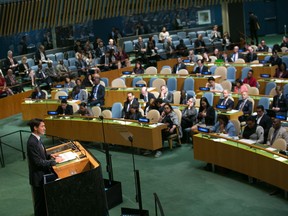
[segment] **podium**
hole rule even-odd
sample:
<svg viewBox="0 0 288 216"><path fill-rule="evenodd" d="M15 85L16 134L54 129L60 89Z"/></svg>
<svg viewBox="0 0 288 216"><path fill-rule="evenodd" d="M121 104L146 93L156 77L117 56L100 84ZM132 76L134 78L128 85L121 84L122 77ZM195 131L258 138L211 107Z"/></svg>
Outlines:
<svg viewBox="0 0 288 216"><path fill-rule="evenodd" d="M48 154L56 153L62 155L64 159L64 162L60 163L53 167L54 172L58 175L58 179L52 178L50 174L44 177L44 190L48 216L70 215L101 216L109 215L108 210L101 167L99 162L93 156L90 152L83 148L81 144L77 142L69 142L47 149Z"/></svg>

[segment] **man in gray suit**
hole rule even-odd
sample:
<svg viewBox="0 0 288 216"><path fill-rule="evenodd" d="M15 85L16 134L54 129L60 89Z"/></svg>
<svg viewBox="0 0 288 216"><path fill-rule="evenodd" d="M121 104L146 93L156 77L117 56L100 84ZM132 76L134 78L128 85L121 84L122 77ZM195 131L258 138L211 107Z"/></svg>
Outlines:
<svg viewBox="0 0 288 216"><path fill-rule="evenodd" d="M269 131L267 140L267 144L269 145L273 145L274 142L279 138L281 138L285 140L286 142L286 147L287 149L288 137L288 133L286 129L287 128L282 127L281 124L281 120L276 118L274 118L273 121L272 126Z"/></svg>

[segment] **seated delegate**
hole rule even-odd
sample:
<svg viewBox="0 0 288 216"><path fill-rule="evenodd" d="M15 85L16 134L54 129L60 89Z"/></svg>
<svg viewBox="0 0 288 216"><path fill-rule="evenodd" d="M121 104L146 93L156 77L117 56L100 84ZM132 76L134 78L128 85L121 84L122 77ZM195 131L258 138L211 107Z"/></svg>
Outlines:
<svg viewBox="0 0 288 216"><path fill-rule="evenodd" d="M219 120L216 123L210 130L212 132L226 134L231 137L237 136L234 124L233 123L229 121L228 117L225 115L218 115L217 119Z"/></svg>

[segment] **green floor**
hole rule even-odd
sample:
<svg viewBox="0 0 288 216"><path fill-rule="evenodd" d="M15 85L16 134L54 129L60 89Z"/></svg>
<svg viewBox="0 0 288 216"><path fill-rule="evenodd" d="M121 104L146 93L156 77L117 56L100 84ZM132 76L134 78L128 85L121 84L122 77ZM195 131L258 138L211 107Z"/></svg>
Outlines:
<svg viewBox="0 0 288 216"><path fill-rule="evenodd" d="M253 184L249 184L246 176L233 172L220 172L214 173L204 170L205 162L193 160L193 150L189 144L183 144L183 146L172 150L165 150L161 158L148 157L137 155L135 156L136 168L140 170L143 204L144 209L150 210L150 215L155 215L154 206L153 193L156 192L161 200L166 216L171 216L180 215L182 216L235 215L243 216L288 215L288 201L284 199L283 193L276 196L270 196L269 192L275 188L265 183L261 182ZM28 176L27 161L23 161L21 153L4 146L3 148L5 157L6 167L0 169L0 216L29 216L33 215L32 201L30 187L28 181ZM118 206L109 211L111 216L119 216L121 207L128 207L135 208L139 205L135 202L135 191L133 174L132 157L128 150L114 146L111 153L113 162L114 178L122 183L123 197L124 202ZM21 130L28 130L26 123L21 120L21 114L0 121L0 136L13 131ZM20 146L19 135L17 136L10 136L2 139L3 142L16 146ZM91 151L105 167L105 155L94 148L90 148ZM47 138L44 145L51 146L51 141ZM25 142L29 133L22 135ZM104 178L107 174L103 169Z"/></svg>

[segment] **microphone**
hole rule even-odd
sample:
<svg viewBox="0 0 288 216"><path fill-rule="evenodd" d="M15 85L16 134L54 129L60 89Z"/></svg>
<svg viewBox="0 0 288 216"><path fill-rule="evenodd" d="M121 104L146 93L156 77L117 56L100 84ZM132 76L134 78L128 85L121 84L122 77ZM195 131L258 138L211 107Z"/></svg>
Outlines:
<svg viewBox="0 0 288 216"><path fill-rule="evenodd" d="M101 115L100 114L99 119L103 121L104 117Z"/></svg>
<svg viewBox="0 0 288 216"><path fill-rule="evenodd" d="M131 142L133 142L133 137L132 136L128 136L128 140Z"/></svg>

